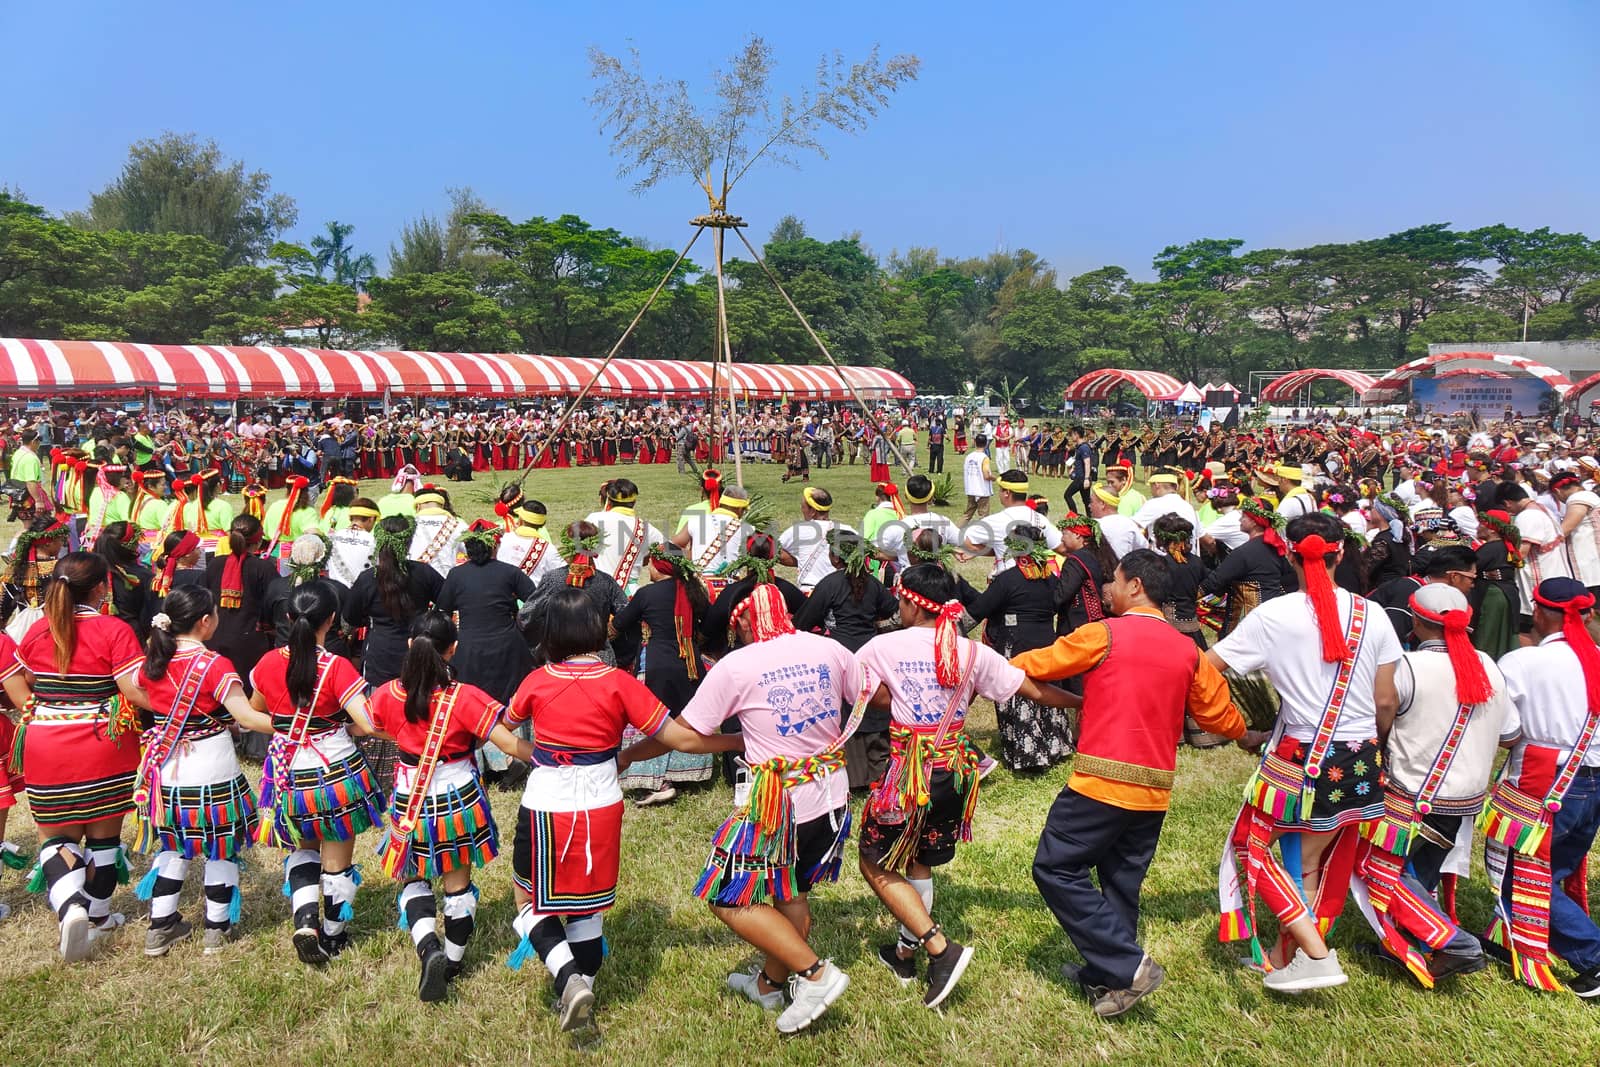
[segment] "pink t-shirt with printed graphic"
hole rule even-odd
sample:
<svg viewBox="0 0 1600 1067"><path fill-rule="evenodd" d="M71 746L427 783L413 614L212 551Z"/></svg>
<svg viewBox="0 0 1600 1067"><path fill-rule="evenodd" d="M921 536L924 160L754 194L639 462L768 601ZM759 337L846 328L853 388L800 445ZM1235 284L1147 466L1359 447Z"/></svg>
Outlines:
<svg viewBox="0 0 1600 1067"><path fill-rule="evenodd" d="M877 635L858 651L859 663L889 689L892 698L891 715L895 722L907 726L934 728L941 722L956 691L939 685L934 664L934 628L914 627ZM948 731L952 736L963 726L967 706L976 695L986 697L998 703L1011 699L1021 686L1026 674L988 646L958 637L959 663L963 673L959 702Z"/></svg>
<svg viewBox="0 0 1600 1067"><path fill-rule="evenodd" d="M741 648L722 658L709 672L679 720L701 734L715 734L726 719L737 716L745 739L745 760L753 765L781 756L791 758L820 754L836 746L842 730L841 706L852 704L864 684L863 671L853 655L838 642L814 634L793 633ZM791 789L797 823L821 817L847 803L848 777L842 771Z"/></svg>

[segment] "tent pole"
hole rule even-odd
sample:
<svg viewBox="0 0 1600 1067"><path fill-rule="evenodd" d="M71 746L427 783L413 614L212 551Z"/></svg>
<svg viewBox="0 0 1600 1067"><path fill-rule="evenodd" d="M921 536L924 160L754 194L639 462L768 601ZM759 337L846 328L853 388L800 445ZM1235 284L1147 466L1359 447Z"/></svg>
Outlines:
<svg viewBox="0 0 1600 1067"><path fill-rule="evenodd" d="M563 413L554 427L534 454L526 460L526 467L516 483L519 488L541 457L550 451L550 444L568 424L582 402L586 399L601 376L670 280L704 231L705 225L701 224L629 324L578 394Z"/></svg>

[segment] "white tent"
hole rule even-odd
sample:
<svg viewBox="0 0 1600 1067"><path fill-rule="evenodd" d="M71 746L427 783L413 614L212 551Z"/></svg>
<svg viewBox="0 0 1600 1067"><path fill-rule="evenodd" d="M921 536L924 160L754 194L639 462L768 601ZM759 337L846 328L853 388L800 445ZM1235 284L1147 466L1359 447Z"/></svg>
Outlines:
<svg viewBox="0 0 1600 1067"><path fill-rule="evenodd" d="M1169 402L1180 404L1197 404L1202 402L1204 398L1202 391L1191 382L1184 384L1182 388L1176 395L1165 398Z"/></svg>

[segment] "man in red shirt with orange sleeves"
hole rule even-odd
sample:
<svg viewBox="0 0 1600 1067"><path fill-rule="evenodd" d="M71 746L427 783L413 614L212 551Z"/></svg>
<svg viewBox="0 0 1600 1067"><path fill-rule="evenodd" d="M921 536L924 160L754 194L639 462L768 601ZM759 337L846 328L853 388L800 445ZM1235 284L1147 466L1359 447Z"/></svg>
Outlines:
<svg viewBox="0 0 1600 1067"><path fill-rule="evenodd" d="M1085 625L1049 646L1016 656L1011 662L1036 680L1048 682L1082 674L1084 687L1079 746L1071 778L1052 806L1037 848L1032 874L1042 896L1085 961L1082 968L1069 964L1062 973L1082 986L1102 1018L1120 1015L1161 984L1165 972L1137 943L1139 895L1169 804L1186 711L1206 730L1235 740L1248 733L1223 677L1186 636L1167 623L1161 610L1169 595L1169 572L1161 557L1147 549L1124 555L1109 586L1114 618ZM1099 886L1090 877L1098 870Z"/></svg>

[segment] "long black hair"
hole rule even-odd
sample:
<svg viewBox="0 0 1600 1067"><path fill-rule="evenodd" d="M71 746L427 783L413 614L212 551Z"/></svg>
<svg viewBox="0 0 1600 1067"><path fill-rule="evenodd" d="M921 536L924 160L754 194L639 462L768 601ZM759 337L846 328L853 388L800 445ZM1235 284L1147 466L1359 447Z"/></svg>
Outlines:
<svg viewBox="0 0 1600 1067"><path fill-rule="evenodd" d="M338 609L337 596L325 582L315 581L295 588L289 600L288 617L290 622L286 644L289 653L286 677L286 686L291 702L297 707L303 707L314 699L319 673L317 634L335 615Z"/></svg>
<svg viewBox="0 0 1600 1067"><path fill-rule="evenodd" d="M415 610L406 579L406 566L408 561L397 552L395 538L409 541L415 524L405 516L394 515L383 518L379 524L379 530L390 537L377 538L376 548L375 581L379 597L391 619L398 621L410 616Z"/></svg>
<svg viewBox="0 0 1600 1067"><path fill-rule="evenodd" d="M168 629L152 626L145 646L146 656L142 671L145 677L152 680L164 676L177 649L177 638L192 631L215 610L215 602L208 588L202 585L178 586L168 594L163 602L162 611L171 621Z"/></svg>
<svg viewBox="0 0 1600 1067"><path fill-rule="evenodd" d="M418 616L411 627L411 640L400 672L400 682L406 693L404 713L408 722L420 723L429 721L432 696L435 691L452 683L452 674L443 654L458 641L458 629L449 616L437 611L430 610Z"/></svg>

